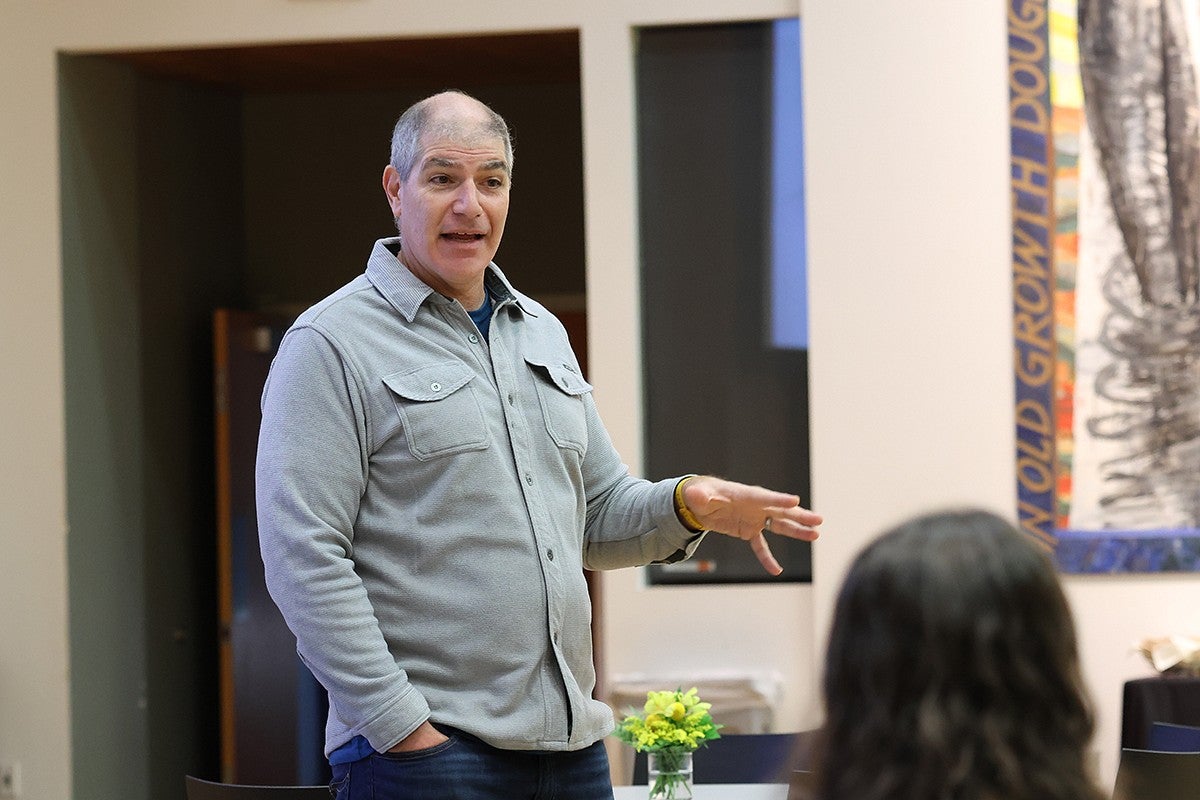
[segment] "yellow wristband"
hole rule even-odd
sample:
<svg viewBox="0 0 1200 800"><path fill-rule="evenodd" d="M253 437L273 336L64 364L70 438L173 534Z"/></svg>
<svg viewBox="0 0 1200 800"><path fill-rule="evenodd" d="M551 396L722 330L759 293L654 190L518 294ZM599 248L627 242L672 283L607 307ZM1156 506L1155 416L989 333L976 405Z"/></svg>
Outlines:
<svg viewBox="0 0 1200 800"><path fill-rule="evenodd" d="M683 488L686 483L696 476L692 475L683 478L677 483L674 492L674 506L677 516L684 526L693 532L700 532L706 529L704 526L696 517L686 504L683 498Z"/></svg>

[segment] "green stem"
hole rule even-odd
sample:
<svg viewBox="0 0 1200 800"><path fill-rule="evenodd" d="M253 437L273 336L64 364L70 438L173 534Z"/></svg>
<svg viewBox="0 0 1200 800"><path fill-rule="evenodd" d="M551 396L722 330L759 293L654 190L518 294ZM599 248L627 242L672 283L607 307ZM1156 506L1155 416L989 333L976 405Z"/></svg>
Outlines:
<svg viewBox="0 0 1200 800"><path fill-rule="evenodd" d="M683 788L683 797L692 797L686 790L687 778L681 771L687 752L675 750L662 750L653 752L654 759L658 770L650 796L656 800L676 800Z"/></svg>

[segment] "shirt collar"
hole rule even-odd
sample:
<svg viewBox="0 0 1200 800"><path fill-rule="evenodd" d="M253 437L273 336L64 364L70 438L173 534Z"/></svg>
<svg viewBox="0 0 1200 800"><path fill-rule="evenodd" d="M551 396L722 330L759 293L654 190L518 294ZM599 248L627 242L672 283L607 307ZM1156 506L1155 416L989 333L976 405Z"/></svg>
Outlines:
<svg viewBox="0 0 1200 800"><path fill-rule="evenodd" d="M419 308L425 301L449 303L454 301L436 292L407 269L398 257L401 247L399 236L376 240L366 266L366 276L375 288L410 322L414 319ZM497 308L511 301L524 313L536 317L529 304L514 288L495 262L489 264L485 273L485 286L492 296Z"/></svg>

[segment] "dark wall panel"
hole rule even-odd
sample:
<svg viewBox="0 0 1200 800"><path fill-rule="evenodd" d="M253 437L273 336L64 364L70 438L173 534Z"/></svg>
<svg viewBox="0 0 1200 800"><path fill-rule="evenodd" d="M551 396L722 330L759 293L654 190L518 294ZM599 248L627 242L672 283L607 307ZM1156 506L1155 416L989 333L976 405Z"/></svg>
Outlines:
<svg viewBox="0 0 1200 800"><path fill-rule="evenodd" d="M646 411L646 459L650 478L700 471L796 493L809 504L807 352L773 347L770 342L771 55L771 23L729 25L657 28L640 30L637 54L639 192ZM708 536L690 563L649 569L654 583L772 581L745 544L724 536ZM785 569L783 580L811 581L810 545L772 536L771 547Z"/></svg>

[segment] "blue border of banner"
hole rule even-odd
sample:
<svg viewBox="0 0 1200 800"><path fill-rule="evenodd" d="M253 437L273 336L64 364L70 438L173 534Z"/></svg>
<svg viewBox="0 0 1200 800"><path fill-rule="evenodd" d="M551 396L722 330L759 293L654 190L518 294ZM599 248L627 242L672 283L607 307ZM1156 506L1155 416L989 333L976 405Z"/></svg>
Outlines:
<svg viewBox="0 0 1200 800"><path fill-rule="evenodd" d="M1057 544L1054 529L1056 493L1054 410L1055 353L1052 250L1053 234L1053 175L1048 36L1048 11L1046 0L1008 0L1010 160L1014 342L1014 370L1016 378L1016 471L1020 528L1051 549Z"/></svg>

